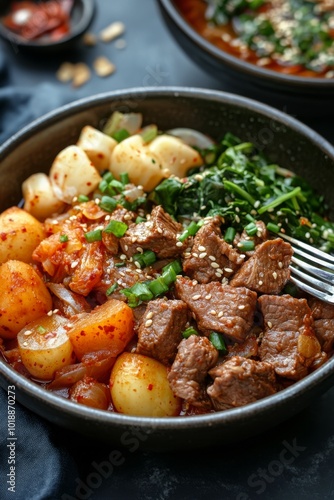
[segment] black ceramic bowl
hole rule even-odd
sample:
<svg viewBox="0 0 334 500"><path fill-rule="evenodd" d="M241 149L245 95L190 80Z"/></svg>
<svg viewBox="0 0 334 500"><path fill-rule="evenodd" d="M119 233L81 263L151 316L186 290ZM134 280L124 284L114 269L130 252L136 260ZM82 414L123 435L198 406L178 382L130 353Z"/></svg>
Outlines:
<svg viewBox="0 0 334 500"><path fill-rule="evenodd" d="M87 124L99 127L112 111L141 112L147 124L156 123L162 131L174 127L188 127L195 128L218 139L228 131L238 135L244 140L251 140L275 162L304 176L328 199L334 212L332 189L334 182L334 148L316 133L297 121L274 109L253 101L233 95L206 90L186 88L142 88L107 93L87 98L65 106L33 122L6 142L0 149L0 211L19 202L21 195L21 183L27 176L44 168L47 173L55 156L61 149L77 140L81 128ZM17 373L0 358L0 384L6 391L9 385L15 385L17 400L30 409L53 423L116 445L126 445L132 438L143 448L159 450L183 449L230 443L260 433L297 413L311 402L313 398L327 390L334 381L334 357L309 376L276 394L244 407L200 416L164 418L146 418L130 416L97 410L73 403L45 390Z"/></svg>
<svg viewBox="0 0 334 500"><path fill-rule="evenodd" d="M332 116L334 111L334 79L322 78L301 77L283 74L249 63L218 48L196 32L184 18L176 5L175 0L158 0L166 24L175 39L188 56L204 70L222 82L222 88L249 97L254 98L278 108L286 112L300 116Z"/></svg>
<svg viewBox="0 0 334 500"><path fill-rule="evenodd" d="M2 22L1 18L5 16L9 11L12 0L0 0L0 36L9 42L13 47L35 54L41 54L54 53L59 51L66 50L74 45L83 35L88 29L92 21L94 15L95 5L94 0L74 0L70 15L70 32L58 40L54 41L50 40L48 36L44 36L33 40L28 40L8 29ZM37 3L41 3L34 0Z"/></svg>

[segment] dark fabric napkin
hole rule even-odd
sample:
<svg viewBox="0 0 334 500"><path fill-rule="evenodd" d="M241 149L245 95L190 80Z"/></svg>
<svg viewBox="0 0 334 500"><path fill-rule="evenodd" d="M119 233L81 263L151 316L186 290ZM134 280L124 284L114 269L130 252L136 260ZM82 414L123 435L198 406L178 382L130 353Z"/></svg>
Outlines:
<svg viewBox="0 0 334 500"><path fill-rule="evenodd" d="M54 84L43 82L33 87L26 87L23 82L21 87L15 87L8 84L7 63L5 55L0 52L0 145L23 127L48 112L73 100L73 94L68 90Z"/></svg>

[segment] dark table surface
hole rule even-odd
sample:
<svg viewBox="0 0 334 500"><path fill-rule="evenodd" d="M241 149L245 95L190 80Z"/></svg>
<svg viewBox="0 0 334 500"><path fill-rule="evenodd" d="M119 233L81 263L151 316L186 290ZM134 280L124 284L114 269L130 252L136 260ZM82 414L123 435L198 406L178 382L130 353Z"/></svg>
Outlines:
<svg viewBox="0 0 334 500"><path fill-rule="evenodd" d="M161 454L142 450L118 450L121 458L112 470L107 464L113 448L54 426L17 404L16 409L16 425L18 438L17 457L16 493L7 491L5 474L8 470L6 445L2 434L0 456L4 463L0 488L0 497L29 500L50 499L139 499L151 500L182 499L217 499L236 500L259 499L334 499L333 469L334 465L334 387L294 418L267 432L234 446L187 452L178 452ZM90 95L115 89L135 87L175 85L210 88L233 92L224 81L217 81L193 64L172 39L163 22L155 0L112 0L97 0L95 17L90 30L95 33L113 21L124 21L127 30L122 37L127 45L121 50L116 43L99 43L94 47L86 47L80 43L76 49L60 55L32 57L4 42L0 42L0 59L3 55L7 63L2 75L0 94L0 113L9 117L0 133L3 139L26 122L58 105ZM59 83L56 78L56 72L62 62L86 62L90 67L98 55L105 55L113 61L117 69L111 77L100 78L93 74L90 81L80 88L73 89L70 84ZM5 97L13 98L14 92L25 93L31 113L11 116L6 107ZM331 119L324 120L303 116L303 121L334 143L334 127ZM6 407L6 393L0 391L1 409ZM1 434L5 432L1 417Z"/></svg>

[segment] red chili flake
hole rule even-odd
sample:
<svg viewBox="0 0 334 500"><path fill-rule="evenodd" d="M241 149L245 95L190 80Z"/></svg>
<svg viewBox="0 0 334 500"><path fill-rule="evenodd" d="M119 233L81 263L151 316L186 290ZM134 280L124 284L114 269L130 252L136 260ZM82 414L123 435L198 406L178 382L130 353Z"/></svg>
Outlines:
<svg viewBox="0 0 334 500"><path fill-rule="evenodd" d="M149 384L147 388L149 391L152 391L153 387L153 384Z"/></svg>

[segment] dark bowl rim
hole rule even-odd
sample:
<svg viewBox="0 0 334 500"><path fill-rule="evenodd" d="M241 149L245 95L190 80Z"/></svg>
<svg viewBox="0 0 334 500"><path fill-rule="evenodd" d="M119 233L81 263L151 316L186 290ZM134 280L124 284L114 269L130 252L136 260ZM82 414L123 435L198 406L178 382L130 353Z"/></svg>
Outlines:
<svg viewBox="0 0 334 500"><path fill-rule="evenodd" d="M61 412L64 416L68 415L94 423L115 427L131 426L155 430L210 427L219 425L223 426L253 417L258 412L268 412L288 403L292 404L297 397L305 392L309 392L317 386L321 387L329 378L334 376L334 356L323 365L301 380L271 396L239 408L207 414L185 417L181 416L171 417L153 417L130 416L99 410L74 403L46 390L18 373L0 357L0 385L6 390L9 385L15 385L18 391L23 391L31 401L36 401ZM96 106L117 100L119 101L139 98L141 103L144 98L177 97L208 100L245 108L268 118L272 118L299 133L322 149L326 155L334 161L334 147L316 132L296 119L272 107L250 99L225 92L199 88L187 87L137 87L107 92L85 97L62 106L42 116L20 130L0 146L0 160L16 148L20 142L28 139L47 125L52 125L69 116L74 112L83 112L95 105Z"/></svg>
<svg viewBox="0 0 334 500"><path fill-rule="evenodd" d="M239 58L225 52L208 41L194 30L191 26L183 17L176 6L174 0L158 0L160 4L165 11L178 28L190 40L201 50L211 57L237 71L254 77L259 78L277 85L282 84L289 85L293 88L298 87L306 88L310 90L325 89L334 91L334 79L323 78L301 77L279 73L244 61Z"/></svg>
<svg viewBox="0 0 334 500"><path fill-rule="evenodd" d="M24 48L39 49L56 48L61 47L69 42L78 38L87 30L92 21L95 10L95 0L75 0L75 2L79 1L82 5L83 8L82 15L78 23L73 26L68 34L64 36L60 39L55 41L50 41L41 39L36 41L32 40L27 40L6 28L0 20L0 36L9 42L17 46Z"/></svg>

